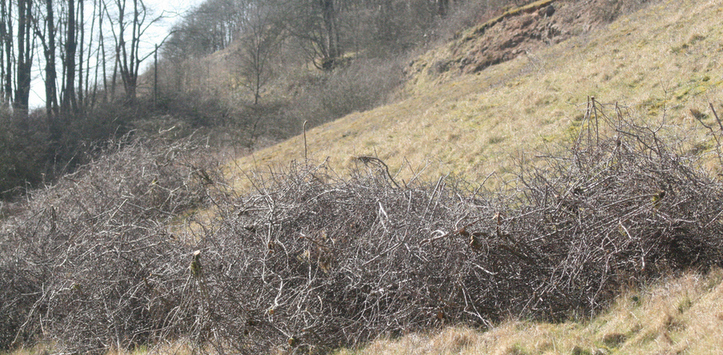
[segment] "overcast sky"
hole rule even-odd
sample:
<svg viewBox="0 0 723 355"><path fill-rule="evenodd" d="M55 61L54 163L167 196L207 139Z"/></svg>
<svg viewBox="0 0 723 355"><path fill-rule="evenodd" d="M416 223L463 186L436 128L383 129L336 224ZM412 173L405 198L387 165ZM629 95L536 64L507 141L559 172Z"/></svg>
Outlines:
<svg viewBox="0 0 723 355"><path fill-rule="evenodd" d="M160 44L175 23L177 23L188 10L204 2L204 0L174 0L170 1L158 0L145 0L145 4L152 10L153 15L157 16L163 14L164 18L149 29L142 39L140 54L141 59L152 52L156 44ZM44 107L45 101L45 96L44 85L42 79L40 66L36 63L33 69L33 80L31 84L30 103L30 108ZM153 63L151 57L142 64L142 68L147 67L149 63ZM42 57L42 53L36 51L35 58ZM105 35L110 36L110 34Z"/></svg>

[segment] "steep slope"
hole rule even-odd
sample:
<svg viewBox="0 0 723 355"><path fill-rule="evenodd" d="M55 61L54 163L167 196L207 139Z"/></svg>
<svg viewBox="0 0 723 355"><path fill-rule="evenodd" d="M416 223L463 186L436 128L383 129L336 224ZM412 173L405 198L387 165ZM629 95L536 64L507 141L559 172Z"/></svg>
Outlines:
<svg viewBox="0 0 723 355"><path fill-rule="evenodd" d="M607 104L609 114L616 103L649 120L657 120L675 123L693 123L688 109L706 111L709 101L719 107L723 78L720 73L723 65L717 58L722 49L723 31L719 24L723 9L723 0L700 2L687 0L656 2L639 11L625 15L604 27L593 21L583 21L567 30L560 43L537 44L508 61L479 70L467 69L475 60L464 61L458 54L471 52L458 49L488 40L483 34L497 31L471 29L446 46L427 53L410 65L411 79L401 99L395 103L365 112L354 113L339 120L310 130L306 135L308 158L329 159L333 166L348 167L354 164L356 156L373 155L385 161L393 172L405 180L416 174L429 178L453 172L478 181L494 171L502 173L512 168L511 155L532 157L547 146L568 139L580 124L590 95ZM300 136L233 162L233 167L245 170L304 159L304 138ZM469 63L454 70L447 64L441 72L436 62ZM560 17L572 1L555 1ZM505 18L493 26L505 26Z"/></svg>

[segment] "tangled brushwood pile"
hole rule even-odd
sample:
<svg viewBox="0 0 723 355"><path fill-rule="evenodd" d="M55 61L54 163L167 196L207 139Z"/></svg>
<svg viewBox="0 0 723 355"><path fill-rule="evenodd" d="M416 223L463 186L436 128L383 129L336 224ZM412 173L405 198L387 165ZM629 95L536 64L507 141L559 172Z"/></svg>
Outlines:
<svg viewBox="0 0 723 355"><path fill-rule="evenodd" d="M187 141L174 144L146 143L126 138L118 142L111 142L97 160L74 174L62 178L56 186L32 192L22 211L8 216L0 215L0 349L38 340L54 339L78 351L98 350L158 340L154 336L166 330L170 310L180 302L180 295L172 293L188 273L176 264L183 258L187 248L175 241L168 231L168 225L184 211L202 205L206 198L205 171L213 171L192 157L194 152L203 152L197 142ZM163 288L154 288L156 277L163 277Z"/></svg>
<svg viewBox="0 0 723 355"><path fill-rule="evenodd" d="M281 350L315 353L363 342L383 334L390 335L452 323L466 323L486 327L509 315L554 320L599 311L623 285L637 284L673 270L723 266L723 185L695 167L695 158L676 154L676 147L660 138L659 132L637 124L618 113L614 119L607 119L596 102L581 128L581 136L569 149L532 166L521 166L517 179L495 192L443 177L432 184L394 182L379 159L362 157L363 168L348 177L339 177L325 165L295 164L284 170L254 175L255 192L235 196L218 176L210 176L207 168L183 162L190 154L168 155L169 150L145 149L140 143L115 153L88 168L82 175L36 194L23 213L3 220L0 290L3 346L45 337L76 351L101 350L185 338L205 351L213 348L220 353L265 353ZM170 235L167 225L183 216L189 224L185 231ZM214 217L190 213L202 205L214 211ZM608 139L596 125L607 122Z"/></svg>

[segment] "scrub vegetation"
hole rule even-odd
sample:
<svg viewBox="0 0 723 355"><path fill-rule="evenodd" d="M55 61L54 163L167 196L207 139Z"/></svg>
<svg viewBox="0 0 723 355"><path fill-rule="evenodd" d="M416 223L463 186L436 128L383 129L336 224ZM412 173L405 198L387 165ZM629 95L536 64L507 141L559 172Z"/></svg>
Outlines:
<svg viewBox="0 0 723 355"><path fill-rule="evenodd" d="M395 12L382 6L319 7L315 22L287 22L278 8L244 7L246 22L213 15L212 1L186 17L164 53L159 95L98 107L99 125L70 125L85 133L75 140L62 166L40 158L59 142L43 145L49 122L38 113L20 121L13 110L5 112L3 144L34 148L21 156L5 149L0 166L25 187L6 191L0 214L0 348L17 354L50 352L107 354L156 353L514 354L706 353L723 346L720 334L723 254L723 187L721 179L723 129L719 53L721 3L541 0L522 4L511 2L420 2ZM377 16L395 14L406 23L390 33L379 32L391 19ZM206 14L220 36L200 39ZM236 37L226 32L231 23L258 37Z"/></svg>
<svg viewBox="0 0 723 355"><path fill-rule="evenodd" d="M720 218L723 193L721 183L699 167L697 156L681 153L680 145L623 113L610 117L597 113L593 102L577 137L569 147L531 164L520 160L513 178L495 190L447 176L430 183L422 180L396 181L382 160L367 156L357 157L358 169L339 175L324 162L305 161L249 176L254 191L239 192L231 188L226 174L220 174L191 142L171 145L127 142L53 187L35 193L21 211L3 219L2 312L6 346L50 339L57 348L75 352L106 352L109 348L130 349L186 338L194 349L221 353L326 352L340 346L355 347L380 337L396 337L411 331L424 331L449 324L491 328L508 319L563 322L589 319L607 310L621 290L639 288L654 280L690 270L709 274L723 265L723 243ZM608 336L602 342L618 346L637 330ZM692 298L677 303L681 314L692 308ZM711 128L717 139L722 133Z"/></svg>

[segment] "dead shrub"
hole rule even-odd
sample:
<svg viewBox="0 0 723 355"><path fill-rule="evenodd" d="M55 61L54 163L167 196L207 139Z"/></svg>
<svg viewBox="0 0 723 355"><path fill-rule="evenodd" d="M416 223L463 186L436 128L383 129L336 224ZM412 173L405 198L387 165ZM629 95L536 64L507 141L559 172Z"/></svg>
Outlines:
<svg viewBox="0 0 723 355"><path fill-rule="evenodd" d="M206 180L212 170L191 154L199 150L187 141L169 145L120 141L94 162L75 173L63 177L55 186L31 192L23 211L2 219L0 258L0 313L3 348L44 338L57 341L60 346L82 351L104 350L113 347L127 348L139 344L158 341L169 321L168 308L178 303L178 295L168 293L168 286L183 282L184 268L174 264L184 251L183 244L175 239L168 227L183 211L204 205ZM156 283L162 277L163 285Z"/></svg>
<svg viewBox="0 0 723 355"><path fill-rule="evenodd" d="M223 178L175 148L151 149L139 144L107 156L55 187L35 194L24 212L3 221L2 258L2 326L17 340L51 337L73 351L99 351L187 337L201 350L213 348L220 353L318 352L359 344L383 335L390 336L447 324L469 324L486 328L510 316L559 321L574 315L591 315L605 307L622 285L639 284L672 271L723 265L722 225L718 221L723 203L722 184L696 168L695 157L683 155L656 130L638 124L619 111L609 118L601 105L593 100L573 146L534 165L521 164L517 179L495 191L445 177L431 183L394 181L377 158L360 157L358 170L343 178L323 163L298 162L284 168L250 173L255 190L240 195L229 189ZM168 229L183 219L186 227Z"/></svg>

